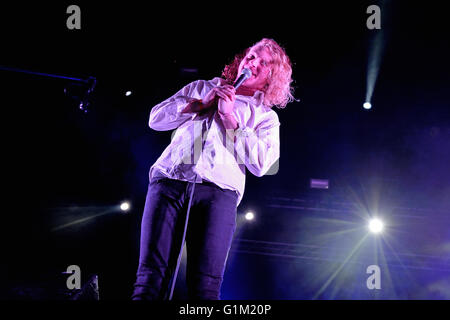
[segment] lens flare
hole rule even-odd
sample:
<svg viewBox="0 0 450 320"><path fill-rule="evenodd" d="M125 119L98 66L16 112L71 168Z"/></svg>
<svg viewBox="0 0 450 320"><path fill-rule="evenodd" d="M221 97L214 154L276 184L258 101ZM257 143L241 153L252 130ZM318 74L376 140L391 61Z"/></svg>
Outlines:
<svg viewBox="0 0 450 320"><path fill-rule="evenodd" d="M120 209L123 211L128 211L130 209L130 205L129 202L122 202L120 206Z"/></svg>
<svg viewBox="0 0 450 320"><path fill-rule="evenodd" d="M369 226L369 230L373 233L378 233L382 232L383 228L383 223L380 219L376 218L375 218L371 220L370 219Z"/></svg>
<svg viewBox="0 0 450 320"><path fill-rule="evenodd" d="M251 212L247 212L245 216L246 220L250 220L249 221L254 219L254 214Z"/></svg>

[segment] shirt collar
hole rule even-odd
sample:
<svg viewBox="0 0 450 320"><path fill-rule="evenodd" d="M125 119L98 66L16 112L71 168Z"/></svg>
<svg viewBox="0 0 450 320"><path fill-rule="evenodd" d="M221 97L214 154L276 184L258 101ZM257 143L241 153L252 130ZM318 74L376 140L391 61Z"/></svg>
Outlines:
<svg viewBox="0 0 450 320"><path fill-rule="evenodd" d="M262 105L264 101L264 92L259 90L257 90L252 97L256 103L258 105Z"/></svg>

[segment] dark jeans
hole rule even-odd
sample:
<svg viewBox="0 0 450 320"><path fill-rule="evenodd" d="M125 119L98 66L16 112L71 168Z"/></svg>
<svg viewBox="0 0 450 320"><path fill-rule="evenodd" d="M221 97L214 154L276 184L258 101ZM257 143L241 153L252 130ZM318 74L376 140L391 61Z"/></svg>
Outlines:
<svg viewBox="0 0 450 320"><path fill-rule="evenodd" d="M169 288L169 284L174 272L181 247L188 204L193 184L183 181L164 178L159 180L150 182L149 186L142 220L139 264L132 299L136 300L151 299L166 299ZM196 183L189 216L186 237L187 260L186 271L186 280L189 298L200 300L220 299L220 291L227 258L236 224L237 195L234 191L222 189L213 183Z"/></svg>

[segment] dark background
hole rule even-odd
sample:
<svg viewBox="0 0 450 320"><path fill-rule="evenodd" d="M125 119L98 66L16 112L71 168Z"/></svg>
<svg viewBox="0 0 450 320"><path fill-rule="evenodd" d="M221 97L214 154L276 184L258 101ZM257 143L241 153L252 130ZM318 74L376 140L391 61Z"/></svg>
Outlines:
<svg viewBox="0 0 450 320"><path fill-rule="evenodd" d="M4 194L1 273L2 299L57 299L66 282L62 273L71 263L81 266L83 283L93 274L99 274L100 299L129 299L138 260L139 225L148 182L148 170L170 141L170 132L157 132L147 128L148 117L152 106L167 98L192 80L216 78L234 55L264 37L273 38L285 48L292 61L296 101L278 112L281 124L281 154L278 174L257 178L248 173L244 198L238 209L239 215L253 209L257 221L245 224L240 217L222 291L225 299L375 299L448 299L450 295L450 182L449 39L443 2L385 1L304 1L289 3L158 4L127 1L100 5L86 2L50 4L40 3L1 6L1 66L84 79L95 76L97 84L90 98L90 112L80 112L76 100L65 94L65 89L76 93L78 82L11 71L0 70L2 99L3 173ZM368 60L381 31L385 41L371 111L362 108L366 93ZM368 238L356 255L349 254L365 233L365 219L376 212L387 218L389 228L381 239ZM374 292L365 287L367 265L382 264L384 289ZM382 30L368 30L366 8L373 3L382 6ZM72 3L81 6L81 30L66 29L66 8ZM309 189L310 178L330 179L329 190ZM116 206L126 199L133 205L130 211L122 214ZM175 296L184 297L182 272ZM81 219L77 224L59 229L54 228ZM126 98L127 89L134 93Z"/></svg>

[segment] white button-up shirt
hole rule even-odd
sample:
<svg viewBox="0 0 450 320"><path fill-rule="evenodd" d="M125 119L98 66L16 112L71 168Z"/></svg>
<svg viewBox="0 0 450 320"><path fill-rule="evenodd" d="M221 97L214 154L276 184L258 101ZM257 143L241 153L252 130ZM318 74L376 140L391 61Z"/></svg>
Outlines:
<svg viewBox="0 0 450 320"><path fill-rule="evenodd" d="M202 99L212 88L223 84L223 79L215 78L209 81L203 80L195 81L187 85L171 97L152 108L149 121L150 128L159 131L176 129L172 135L171 142L150 169L149 176L150 180L161 177L200 183L204 180L209 181L224 189L234 190L238 195L238 206L242 199L245 187L245 168L258 177L268 174L275 174L278 168L279 150L279 121L277 113L263 104L264 92L258 91L252 96L236 95L233 114L239 126L237 130L225 129L217 112L217 108L212 108L204 113L180 113L192 99Z"/></svg>

